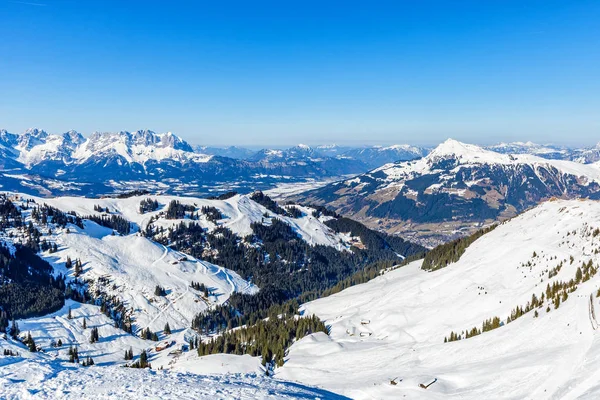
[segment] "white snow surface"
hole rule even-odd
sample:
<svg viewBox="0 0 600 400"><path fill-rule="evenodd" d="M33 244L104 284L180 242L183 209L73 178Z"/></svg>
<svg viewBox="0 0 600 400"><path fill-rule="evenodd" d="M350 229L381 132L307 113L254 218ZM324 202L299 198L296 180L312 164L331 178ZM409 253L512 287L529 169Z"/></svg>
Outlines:
<svg viewBox="0 0 600 400"><path fill-rule="evenodd" d="M435 272L423 271L420 260L387 273L365 284L354 286L334 295L305 304L303 308L306 314L316 314L331 327L331 335L317 334L306 337L292 346L286 364L276 373L279 378L311 383L352 398L363 399L398 398L455 399L567 399L600 397L600 333L592 308L599 309L600 302L596 295L600 282L600 274L579 286L559 308L546 311L547 302L538 309L539 317L535 318L533 311L499 328L468 339L444 344L444 339L451 331L458 332L480 326L484 320L498 315L504 322L516 305L524 307L534 293L539 297L549 283L574 278L577 267L591 259L596 266L600 263L600 237L592 233L600 224L600 202L571 200L547 202L501 225L469 246L458 262ZM561 261L564 265L556 277L549 278L548 271ZM437 379L426 391L417 385L430 383Z"/></svg>

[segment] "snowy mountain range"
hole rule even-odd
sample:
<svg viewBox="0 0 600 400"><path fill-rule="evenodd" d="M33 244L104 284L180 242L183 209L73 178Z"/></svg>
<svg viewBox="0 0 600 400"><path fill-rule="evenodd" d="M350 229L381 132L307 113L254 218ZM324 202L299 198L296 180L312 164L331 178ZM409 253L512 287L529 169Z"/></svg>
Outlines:
<svg viewBox="0 0 600 400"><path fill-rule="evenodd" d="M562 146L548 145L541 145L528 141L530 142L522 142L502 143L495 145L485 147L490 150L505 154L530 154L549 159L566 160L573 161L586 164L600 161L600 143L592 147L574 148L570 148Z"/></svg>
<svg viewBox="0 0 600 400"><path fill-rule="evenodd" d="M511 217L543 200L553 197L566 198L582 197L595 199L600 197L600 163L585 164L569 161L548 159L528 154L504 154L450 139L441 144L426 156L418 160L388 164L356 177L327 185L294 197L302 201L317 204L325 204L344 214L357 218L373 227L403 234L421 240L425 243L436 244L435 239L444 241L473 230L479 225Z"/></svg>
<svg viewBox="0 0 600 400"><path fill-rule="evenodd" d="M21 134L14 134L4 130L0 131L0 164L4 169L3 189L30 192L36 194L101 194L143 188L154 191L184 194L206 194L212 191L222 192L232 189L247 192L257 189L272 187L276 183L304 182L365 172L381 161L381 157L390 160L419 156L418 148L409 154L403 150L378 148L377 155L362 154L355 157L344 155L325 154L318 149L300 145L285 150L267 149L256 152L237 147L221 148L193 147L184 140L172 133L156 133L150 130L111 132L95 132L87 138L74 130L61 134L49 134L43 130L32 128Z"/></svg>

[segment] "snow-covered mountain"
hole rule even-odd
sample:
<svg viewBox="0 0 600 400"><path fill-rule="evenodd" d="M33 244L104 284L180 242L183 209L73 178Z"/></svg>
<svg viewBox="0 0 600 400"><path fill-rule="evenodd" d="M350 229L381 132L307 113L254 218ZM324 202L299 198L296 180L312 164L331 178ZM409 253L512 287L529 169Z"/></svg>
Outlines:
<svg viewBox="0 0 600 400"><path fill-rule="evenodd" d="M292 345L288 362L276 373L279 378L308 382L356 399L384 398L461 399L501 398L554 399L593 399L599 396L600 349L599 310L600 266L600 202L587 200L559 200L547 202L500 225L471 244L457 261L437 271L428 272L421 269L422 260L388 272L370 282L352 287L331 296L305 304L303 308L306 314L316 314L331 326L330 336L314 334ZM451 332L461 336L461 340L447 342Z"/></svg>
<svg viewBox="0 0 600 400"><path fill-rule="evenodd" d="M410 235L416 234L424 240L439 238L444 240L473 229L475 225L510 217L550 197L572 198L579 197L598 198L600 194L600 165L558 160L551 160L527 154L503 154L450 139L441 144L425 157L417 160L388 164L354 178L334 183L306 193L297 197L303 201L316 204L326 204L345 214L354 216L377 227ZM433 224L439 224L432 233Z"/></svg>

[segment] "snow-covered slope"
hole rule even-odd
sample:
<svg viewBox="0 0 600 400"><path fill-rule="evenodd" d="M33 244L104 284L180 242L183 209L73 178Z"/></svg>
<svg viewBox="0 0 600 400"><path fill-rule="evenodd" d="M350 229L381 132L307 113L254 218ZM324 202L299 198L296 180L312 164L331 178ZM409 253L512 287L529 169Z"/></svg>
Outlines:
<svg viewBox="0 0 600 400"><path fill-rule="evenodd" d="M260 289L228 268L233 266L212 264L174 250L137 233L122 236L89 220L84 220L84 229L72 224L64 228L54 227L51 233L47 227L41 227L47 241L58 245L58 252L45 251L40 254L55 267L55 272L68 276L74 273L65 266L68 259L83 261L81 278L90 282L91 288L109 296L115 296L130 308L136 332L144 328L149 328L154 332L162 330L166 323L176 330L190 328L193 317L210 307L225 303L233 292L252 294ZM119 216L133 223L132 232L144 231L151 219L154 227L168 229L182 223L197 223L210 232L219 227L228 228L240 238L253 233L251 223L270 223L266 215L273 215L290 226L308 244L330 246L342 251L348 250L354 243L355 238L343 233L337 233L323 223L328 217L315 218L309 208L296 206L303 214L297 218L274 214L245 195L237 195L225 200L214 200L168 196L137 196L120 199L115 198L93 199L70 197L45 199L13 193L12 198L21 205L28 199L40 204L47 204L66 213L73 212L80 216L101 215ZM203 213L198 220L185 219L165 219L164 213L169 203L175 200L199 209L203 207L216 207L224 218L215 222L209 221ZM140 214L140 202L147 199L157 200L159 206L157 210ZM190 287L192 281L212 289L207 299L201 292ZM166 296L157 296L154 292L158 285L166 290ZM19 238L0 237L10 244ZM30 215L31 210L26 210L24 215ZM96 211L100 207L104 212Z"/></svg>
<svg viewBox="0 0 600 400"><path fill-rule="evenodd" d="M547 202L501 225L469 246L458 262L435 272L420 270L421 260L387 273L365 284L352 287L332 296L305 304L304 309L307 314L314 313L331 325L331 336L312 335L291 346L288 363L277 373L280 378L309 382L354 398L451 398L470 399L493 398L536 399L559 398L597 398L600 394L600 336L598 321L600 274L580 283L557 308L546 296L541 305L509 323L507 319L516 307L525 308L534 293L539 300L549 284L575 279L579 268L591 261L595 268L600 267L600 203L595 201L560 200ZM464 340L465 331L482 326L482 321L498 316L504 326ZM451 332L462 333L463 340L444 343ZM427 390L418 386L436 381ZM557 265L563 266L555 273Z"/></svg>
<svg viewBox="0 0 600 400"><path fill-rule="evenodd" d="M225 376L201 375L190 373L181 373L175 374L168 371L154 371L112 367L88 367L84 368L66 367L58 363L43 364L31 361L21 361L0 368L0 397L9 400L34 399L159 399L219 400L306 399L314 400L323 399L345 399L344 397L319 389L277 380L254 374Z"/></svg>

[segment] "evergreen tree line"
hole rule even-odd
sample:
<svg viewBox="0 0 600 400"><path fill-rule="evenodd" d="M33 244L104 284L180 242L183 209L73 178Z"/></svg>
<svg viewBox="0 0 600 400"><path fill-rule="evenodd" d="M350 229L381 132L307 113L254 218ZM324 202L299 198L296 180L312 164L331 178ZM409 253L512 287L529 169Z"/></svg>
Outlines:
<svg viewBox="0 0 600 400"><path fill-rule="evenodd" d="M224 218L222 213L216 207L210 206L202 206L201 209L202 214L206 215L207 219L212 222L215 223L219 220L220 220Z"/></svg>
<svg viewBox="0 0 600 400"><path fill-rule="evenodd" d="M434 271L443 268L452 263L457 262L468 247L476 240L485 234L493 230L498 225L492 225L492 226L485 228L479 230L469 236L457 239L447 243L438 246L431 250L425 255L422 266L422 269L430 271Z"/></svg>
<svg viewBox="0 0 600 400"><path fill-rule="evenodd" d="M206 199L213 200L226 200L233 197L238 194L236 191L230 191L226 192L217 196L207 196Z"/></svg>
<svg viewBox="0 0 600 400"><path fill-rule="evenodd" d="M60 210L46 204L41 205L43 206L32 208L31 216L35 221L44 225L50 223L54 224L63 229L69 224L75 225L82 229L84 228L82 219L73 212L67 214Z"/></svg>
<svg viewBox="0 0 600 400"><path fill-rule="evenodd" d="M112 229L123 235L129 234L131 229L130 222L126 219L118 215L103 215L99 216L95 215L89 215L82 218L90 220L100 225Z"/></svg>
<svg viewBox="0 0 600 400"><path fill-rule="evenodd" d="M103 208L102 206L98 205L94 205L94 211L102 213L110 213L109 207Z"/></svg>
<svg viewBox="0 0 600 400"><path fill-rule="evenodd" d="M278 366L283 366L286 350L294 341L316 332L329 333L327 327L315 316L297 318L296 313L280 315L272 313L268 320L261 320L252 325L229 331L205 343L203 342L198 343L197 351L199 356L218 353L239 354L248 354L252 356L261 356L263 366L273 362Z"/></svg>
<svg viewBox="0 0 600 400"><path fill-rule="evenodd" d="M195 206L180 203L178 200L172 200L169 204L165 216L166 219L181 219L185 218L187 212L193 213L195 210Z"/></svg>
<svg viewBox="0 0 600 400"><path fill-rule="evenodd" d="M261 191L255 191L250 197L250 199L266 208L268 210L276 214L284 216L289 216L286 210L281 207L274 201L270 197L266 195Z"/></svg>

